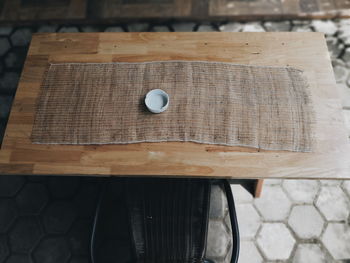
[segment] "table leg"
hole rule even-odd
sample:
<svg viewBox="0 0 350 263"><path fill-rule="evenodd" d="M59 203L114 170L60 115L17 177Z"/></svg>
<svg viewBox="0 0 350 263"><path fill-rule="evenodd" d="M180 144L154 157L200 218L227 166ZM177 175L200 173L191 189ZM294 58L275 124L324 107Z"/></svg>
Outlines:
<svg viewBox="0 0 350 263"><path fill-rule="evenodd" d="M264 179L229 179L229 183L232 184L239 184L244 188L255 198L259 198L261 195Z"/></svg>
<svg viewBox="0 0 350 263"><path fill-rule="evenodd" d="M263 184L264 180L262 179L257 179L255 183L254 195L253 193L254 198L259 198L261 195Z"/></svg>

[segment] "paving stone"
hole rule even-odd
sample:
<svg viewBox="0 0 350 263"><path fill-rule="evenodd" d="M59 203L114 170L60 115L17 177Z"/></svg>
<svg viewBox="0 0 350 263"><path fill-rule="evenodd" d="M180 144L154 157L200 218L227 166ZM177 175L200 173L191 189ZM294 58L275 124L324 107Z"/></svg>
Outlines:
<svg viewBox="0 0 350 263"><path fill-rule="evenodd" d="M295 25L293 26L291 31L294 32L313 32L313 31L309 25Z"/></svg>
<svg viewBox="0 0 350 263"><path fill-rule="evenodd" d="M96 184L88 183L90 184L83 184L79 191L74 199L74 203L78 213L80 217L85 218L90 218L94 215L96 207L96 203L99 191L98 185Z"/></svg>
<svg viewBox="0 0 350 263"><path fill-rule="evenodd" d="M350 73L346 81L346 84L349 89L350 87Z"/></svg>
<svg viewBox="0 0 350 263"><path fill-rule="evenodd" d="M127 27L129 32L145 32L149 31L149 24L145 23L131 23L130 25L129 23Z"/></svg>
<svg viewBox="0 0 350 263"><path fill-rule="evenodd" d="M47 208L44 214L43 220L45 228L48 233L56 234L63 233L67 232L76 217L76 210L74 206L69 202L65 202L59 201L61 202L55 202L50 204Z"/></svg>
<svg viewBox="0 0 350 263"><path fill-rule="evenodd" d="M24 186L20 192L16 197L16 201L19 208L21 214L38 214L45 206L48 202L49 198L48 192L45 186L45 185L38 183L29 183Z"/></svg>
<svg viewBox="0 0 350 263"><path fill-rule="evenodd" d="M12 199L0 199L0 233L5 233L11 225L15 220L17 216L17 211L15 203Z"/></svg>
<svg viewBox="0 0 350 263"><path fill-rule="evenodd" d="M298 206L294 206L292 210L289 218L288 223L293 230L299 238L304 239L318 238L323 230L324 222L321 216L318 212L313 205L302 205Z"/></svg>
<svg viewBox="0 0 350 263"><path fill-rule="evenodd" d="M341 103L343 108L350 108L350 87L345 84L341 83L340 85L338 82L337 87L337 91L341 99Z"/></svg>
<svg viewBox="0 0 350 263"><path fill-rule="evenodd" d="M5 37L0 37L0 56L4 56L2 55L6 54L7 50L8 52L9 50L11 47L11 46L7 38Z"/></svg>
<svg viewBox="0 0 350 263"><path fill-rule="evenodd" d="M347 63L348 65L350 62L350 49L348 46L344 51L344 53L342 57L343 61Z"/></svg>
<svg viewBox="0 0 350 263"><path fill-rule="evenodd" d="M32 263L32 262L29 255L23 255L15 254L11 253L11 255L9 257L6 261L6 263Z"/></svg>
<svg viewBox="0 0 350 263"><path fill-rule="evenodd" d="M205 24L201 25L197 28L198 33L199 32L213 32L217 31L212 25L208 25Z"/></svg>
<svg viewBox="0 0 350 263"><path fill-rule="evenodd" d="M292 23L294 25L310 25L311 22L308 20L293 20Z"/></svg>
<svg viewBox="0 0 350 263"><path fill-rule="evenodd" d="M347 181L344 181L342 186L343 186L344 191L347 193L349 198L350 198L350 180L345 180Z"/></svg>
<svg viewBox="0 0 350 263"><path fill-rule="evenodd" d="M78 33L79 31L78 27L70 26L65 26L61 27L58 31L60 33Z"/></svg>
<svg viewBox="0 0 350 263"><path fill-rule="evenodd" d="M13 96L4 96L0 95L0 118L7 119L9 115L12 103L13 98L11 97ZM1 192L0 194L1 196Z"/></svg>
<svg viewBox="0 0 350 263"><path fill-rule="evenodd" d="M345 47L343 43L340 43L336 37L328 37L326 40L328 49L331 57L331 59L335 59L339 57L340 53L341 54ZM343 58L344 60L344 55ZM350 57L350 54L349 55Z"/></svg>
<svg viewBox="0 0 350 263"><path fill-rule="evenodd" d="M97 32L101 32L101 29L97 26L82 26L81 29L82 32L88 32L86 33Z"/></svg>
<svg viewBox="0 0 350 263"><path fill-rule="evenodd" d="M210 218L222 219L224 218L226 213L227 213L227 201L225 193L221 187L217 185L213 185L212 188L211 192L210 207L209 214Z"/></svg>
<svg viewBox="0 0 350 263"><path fill-rule="evenodd" d="M348 19L342 19L339 21L338 36L344 43L344 44L349 45L350 43L350 20Z"/></svg>
<svg viewBox="0 0 350 263"><path fill-rule="evenodd" d="M232 229L231 221L229 213L228 212L225 216L224 220L223 218L223 224L225 225L227 232L228 230L229 235L233 235L232 234L231 228Z"/></svg>
<svg viewBox="0 0 350 263"><path fill-rule="evenodd" d="M4 35L6 36L10 35L11 31L12 33L13 27L11 26L0 26L0 35Z"/></svg>
<svg viewBox="0 0 350 263"><path fill-rule="evenodd" d="M231 187L232 193L236 204L245 203L251 203L253 200L253 198L251 194L245 189L240 185L238 184L232 184Z"/></svg>
<svg viewBox="0 0 350 263"><path fill-rule="evenodd" d="M321 32L327 35L334 35L337 31L338 29L337 24L330 20L313 20L311 23L311 25L314 29L317 32Z"/></svg>
<svg viewBox="0 0 350 263"><path fill-rule="evenodd" d="M219 26L219 30L223 32L240 32L242 30L243 26L241 23L235 22L230 22Z"/></svg>
<svg viewBox="0 0 350 263"><path fill-rule="evenodd" d="M287 260L290 256L294 246L295 240L288 229L284 224L280 223L265 223L262 228L257 238L257 243L260 248L265 255L269 260Z"/></svg>
<svg viewBox="0 0 350 263"><path fill-rule="evenodd" d="M283 181L282 179L264 179L264 185L281 185Z"/></svg>
<svg viewBox="0 0 350 263"><path fill-rule="evenodd" d="M30 252L33 247L38 243L40 239L43 235L43 232L36 218L30 217L23 217L18 219L9 233L9 240L12 251L19 253L26 253Z"/></svg>
<svg viewBox="0 0 350 263"><path fill-rule="evenodd" d="M264 27L266 28L266 31L271 32L281 32L290 31L291 29L291 23L288 21L283 21L279 22L269 21L264 23Z"/></svg>
<svg viewBox="0 0 350 263"><path fill-rule="evenodd" d="M259 252L255 245L252 241L242 241L240 244L240 251L238 263L262 263L263 261L262 257Z"/></svg>
<svg viewBox="0 0 350 263"><path fill-rule="evenodd" d="M15 50L14 50L11 52L10 52L5 56L4 61L7 68L14 69L20 69L23 67L27 52L28 51L24 48L20 48Z"/></svg>
<svg viewBox="0 0 350 263"><path fill-rule="evenodd" d="M349 139L350 137L350 109L346 109L348 110L343 110L343 112L344 118L348 133Z"/></svg>
<svg viewBox="0 0 350 263"><path fill-rule="evenodd" d="M107 27L105 30L105 32L124 32L123 28L120 26L114 26L112 27Z"/></svg>
<svg viewBox="0 0 350 263"><path fill-rule="evenodd" d="M325 254L321 249L319 245L315 244L299 244L296 251L292 262L295 263L326 263L328 262Z"/></svg>
<svg viewBox="0 0 350 263"><path fill-rule="evenodd" d="M349 215L350 206L348 198L339 186L321 186L321 190L316 202L316 205L324 216L325 216L327 220L346 220Z"/></svg>
<svg viewBox="0 0 350 263"><path fill-rule="evenodd" d="M70 245L71 250L74 255L88 255L90 250L89 248L90 242L91 231L92 221L90 220L77 220L73 225L68 235L68 238Z"/></svg>
<svg viewBox="0 0 350 263"><path fill-rule="evenodd" d="M15 176L13 175L9 176L1 175L0 178L0 197L10 197L15 195L20 189L23 185L25 181L23 177L21 176Z"/></svg>
<svg viewBox="0 0 350 263"><path fill-rule="evenodd" d="M9 254L10 253L7 243L6 236L4 235L0 235L0 262L4 262L6 258Z"/></svg>
<svg viewBox="0 0 350 263"><path fill-rule="evenodd" d="M348 70L345 66L337 65L333 67L334 76L335 78L337 83L344 83L346 80L348 76L349 71Z"/></svg>
<svg viewBox="0 0 350 263"><path fill-rule="evenodd" d="M321 185L324 186L340 186L342 181L340 180L320 180Z"/></svg>
<svg viewBox="0 0 350 263"><path fill-rule="evenodd" d="M265 30L260 23L251 22L253 23L248 23L243 25L242 30L242 32L265 32Z"/></svg>
<svg viewBox="0 0 350 263"><path fill-rule="evenodd" d="M329 223L325 231L322 236L321 240L324 245L335 259L339 260L342 259L349 259L350 257L350 226L344 223Z"/></svg>
<svg viewBox="0 0 350 263"><path fill-rule="evenodd" d="M39 33L53 33L57 31L58 27L57 25L43 25L39 27L37 31Z"/></svg>
<svg viewBox="0 0 350 263"><path fill-rule="evenodd" d="M319 187L320 183L318 181L314 180L284 180L283 185L283 187L286 191L294 203L313 203L314 200L319 189Z"/></svg>
<svg viewBox="0 0 350 263"><path fill-rule="evenodd" d="M157 26L153 26L152 29L153 32L170 32L170 28L168 26L164 25L155 25Z"/></svg>
<svg viewBox="0 0 350 263"><path fill-rule="evenodd" d="M238 220L238 224L240 229L240 237L243 239L253 239L255 236L261 224L261 219L259 215L252 204L237 204L236 207L237 216Z"/></svg>
<svg viewBox="0 0 350 263"><path fill-rule="evenodd" d="M174 23L173 25L172 23L172 28L173 28L175 32L192 32L194 30L195 24L196 23Z"/></svg>
<svg viewBox="0 0 350 263"><path fill-rule="evenodd" d="M32 30L29 28L18 28L20 29L16 29L14 33L12 33L11 38L10 36L11 41L14 46L26 46L30 43L32 35Z"/></svg>
<svg viewBox="0 0 350 263"><path fill-rule="evenodd" d="M80 184L80 180L79 177L64 177L60 176L62 177L53 177L49 178L48 187L50 192L54 198L59 199L65 199L73 197L73 195L75 195Z"/></svg>
<svg viewBox="0 0 350 263"><path fill-rule="evenodd" d="M254 200L256 206L260 213L264 218L266 220L271 220L275 221L282 220L286 219L289 213L291 206L291 202L283 191L281 187L277 185L275 186L267 186L263 187L262 196L259 198Z"/></svg>
<svg viewBox="0 0 350 263"><path fill-rule="evenodd" d="M230 238L223 224L219 221L215 221L211 220L208 225L208 232L207 243L211 245L207 247L206 256L210 259L218 257L225 257L229 247L230 243ZM212 235L210 233L216 233Z"/></svg>
<svg viewBox="0 0 350 263"><path fill-rule="evenodd" d="M13 93L16 91L18 82L19 80L19 74L14 72L5 72L3 76L0 79L0 92L7 93Z"/></svg>
<svg viewBox="0 0 350 263"><path fill-rule="evenodd" d="M343 60L339 59L333 59L331 62L333 68L337 66L346 67L346 64Z"/></svg>
<svg viewBox="0 0 350 263"><path fill-rule="evenodd" d="M40 243L35 250L33 254L33 257L36 263L46 262L49 263L63 263L68 262L68 261L70 257L70 253L69 248L67 243L63 237L48 237L50 238L43 239Z"/></svg>

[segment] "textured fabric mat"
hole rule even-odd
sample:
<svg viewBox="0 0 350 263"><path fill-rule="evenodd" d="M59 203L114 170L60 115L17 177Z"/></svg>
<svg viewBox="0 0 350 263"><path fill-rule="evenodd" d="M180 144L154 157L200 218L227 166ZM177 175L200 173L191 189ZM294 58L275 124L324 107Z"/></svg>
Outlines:
<svg viewBox="0 0 350 263"><path fill-rule="evenodd" d="M312 151L312 135L313 111L307 83L302 71L287 67L263 67L211 62L168 61L164 62L132 63L75 63L51 64L48 68L41 89L31 138L33 143L54 144L116 144L141 142L184 141L235 146L245 146L273 150ZM170 96L169 108L161 114L150 114L144 105L144 97L148 91L157 88L164 89Z"/></svg>

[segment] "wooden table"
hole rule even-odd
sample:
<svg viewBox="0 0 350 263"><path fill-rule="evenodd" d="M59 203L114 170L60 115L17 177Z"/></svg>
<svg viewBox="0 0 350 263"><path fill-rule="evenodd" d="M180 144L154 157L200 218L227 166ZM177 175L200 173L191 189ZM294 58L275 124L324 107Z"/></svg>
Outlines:
<svg viewBox="0 0 350 263"><path fill-rule="evenodd" d="M33 38L12 109L0 154L0 174L100 175L105 176L115 175L142 176L172 176L232 178L297 178L350 179L350 149L329 56L323 34L317 33L80 33L76 34L35 34ZM257 65L291 66L304 70L309 82L316 114L317 124L315 128L317 144L314 152L310 153L279 151L264 151L250 148L217 146L201 144L172 142L162 143L145 143L125 145L76 146L62 145L42 145L32 144L30 138L35 111L35 105L46 66L52 62L80 62L153 61L155 60L191 60L218 61Z"/></svg>
<svg viewBox="0 0 350 263"><path fill-rule="evenodd" d="M350 18L350 4L348 0L252 0L178 0L159 1L153 0L121 1L123 0L52 0L48 1L26 0L0 0L0 21L4 23L19 24L34 22L39 20L50 22L54 21L60 24L75 24L97 22L97 24L114 24L123 21L128 23L140 19L144 20L149 19L162 21L171 19L196 21L200 22L210 20L214 21L231 20L249 21L253 20L300 19L319 19Z"/></svg>

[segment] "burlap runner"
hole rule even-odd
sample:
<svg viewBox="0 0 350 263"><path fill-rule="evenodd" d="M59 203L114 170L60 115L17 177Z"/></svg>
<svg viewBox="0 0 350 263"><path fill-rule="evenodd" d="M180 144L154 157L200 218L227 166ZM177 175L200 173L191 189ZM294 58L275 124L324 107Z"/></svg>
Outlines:
<svg viewBox="0 0 350 263"><path fill-rule="evenodd" d="M306 80L301 71L293 68L248 66L225 63L203 62L170 61L166 62L132 63L92 63L50 64L43 82L31 138L34 143L53 144L118 144L142 142L184 141L235 146L245 146L275 150L312 151L312 132L313 114L311 101ZM148 91L156 88L162 89L170 95L170 103L167 111L160 114L149 113L145 107L143 100Z"/></svg>

